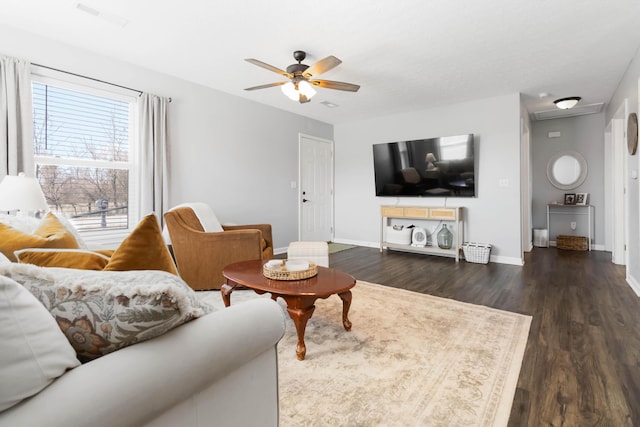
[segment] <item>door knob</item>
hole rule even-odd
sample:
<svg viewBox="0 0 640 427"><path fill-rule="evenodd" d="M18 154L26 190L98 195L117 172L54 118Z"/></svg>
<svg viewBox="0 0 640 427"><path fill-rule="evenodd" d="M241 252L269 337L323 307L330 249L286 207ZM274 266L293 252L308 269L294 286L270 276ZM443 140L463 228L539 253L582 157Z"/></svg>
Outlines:
<svg viewBox="0 0 640 427"><path fill-rule="evenodd" d="M302 201L304 203L305 203L310 200L303 198Z"/></svg>

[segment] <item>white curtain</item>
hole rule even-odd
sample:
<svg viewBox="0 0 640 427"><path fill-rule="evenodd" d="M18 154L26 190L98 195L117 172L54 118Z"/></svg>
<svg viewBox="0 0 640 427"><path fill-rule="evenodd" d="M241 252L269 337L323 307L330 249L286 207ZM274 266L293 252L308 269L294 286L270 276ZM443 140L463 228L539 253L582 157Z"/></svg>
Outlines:
<svg viewBox="0 0 640 427"><path fill-rule="evenodd" d="M168 208L167 164L166 160L167 146L167 110L170 99L146 93L142 93L139 100L141 151L141 186L140 190L141 200L141 216L155 212L162 225L163 221L163 214Z"/></svg>
<svg viewBox="0 0 640 427"><path fill-rule="evenodd" d="M34 176L33 131L31 74L29 62L14 58L0 56L0 180L6 175L16 175L20 172L24 172L28 176Z"/></svg>

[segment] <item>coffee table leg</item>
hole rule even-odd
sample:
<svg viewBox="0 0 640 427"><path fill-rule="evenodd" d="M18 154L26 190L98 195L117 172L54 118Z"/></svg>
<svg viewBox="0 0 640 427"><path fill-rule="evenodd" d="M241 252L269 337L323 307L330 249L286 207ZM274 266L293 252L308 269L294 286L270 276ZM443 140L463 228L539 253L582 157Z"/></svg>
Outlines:
<svg viewBox="0 0 640 427"><path fill-rule="evenodd" d="M229 307L230 305L230 296L235 286L230 285L228 282L221 286L221 294L225 307Z"/></svg>
<svg viewBox="0 0 640 427"><path fill-rule="evenodd" d="M304 360L306 353L306 346L304 340L304 336L308 320L312 317L315 307L313 304L312 306L305 308L286 308L295 325L297 333L298 341L296 349L296 355L298 360Z"/></svg>
<svg viewBox="0 0 640 427"><path fill-rule="evenodd" d="M351 290L343 293L337 294L343 302L343 307L342 320L345 330L350 331L352 326L352 322L348 318L348 313L351 303L352 299L352 295Z"/></svg>

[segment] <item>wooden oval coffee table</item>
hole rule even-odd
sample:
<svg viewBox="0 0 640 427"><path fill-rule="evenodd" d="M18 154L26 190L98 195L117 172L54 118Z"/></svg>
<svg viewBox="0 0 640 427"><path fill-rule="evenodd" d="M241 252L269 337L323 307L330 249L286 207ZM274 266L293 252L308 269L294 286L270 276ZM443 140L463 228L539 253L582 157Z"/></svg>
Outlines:
<svg viewBox="0 0 640 427"><path fill-rule="evenodd" d="M221 288L221 293L225 306L230 306L230 296L236 286L244 286L254 290L257 294L271 293L271 299L276 300L279 296L286 301L288 312L295 325L298 339L296 354L298 360L304 360L306 353L304 337L307 322L311 318L315 308L314 302L319 298L325 299L332 295L337 294L343 302L342 322L346 331L351 330L352 324L348 318L348 312L351 304L352 296L350 289L357 283L353 277L345 273L334 269L318 266L318 274L312 278L294 281L269 279L263 275L263 264L267 261L257 260L234 263L223 268L223 275L226 279L226 283Z"/></svg>

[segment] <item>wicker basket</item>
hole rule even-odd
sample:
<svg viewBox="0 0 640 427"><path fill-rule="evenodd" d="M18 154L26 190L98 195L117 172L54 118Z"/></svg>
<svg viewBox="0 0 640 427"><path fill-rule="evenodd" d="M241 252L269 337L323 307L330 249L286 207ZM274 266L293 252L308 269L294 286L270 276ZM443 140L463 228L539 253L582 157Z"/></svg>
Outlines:
<svg viewBox="0 0 640 427"><path fill-rule="evenodd" d="M476 263L487 264L489 261L490 253L492 246L491 244L487 244L475 243L467 242L462 245L464 255L467 262Z"/></svg>
<svg viewBox="0 0 640 427"><path fill-rule="evenodd" d="M263 275L269 279L294 281L295 280L302 280L310 278L318 274L317 264L309 262L309 268L305 270L297 271L290 271L286 270L285 263L283 262L282 266L274 267L276 268L270 267L266 264L264 264L263 269Z"/></svg>
<svg viewBox="0 0 640 427"><path fill-rule="evenodd" d="M558 235L556 238L556 245L558 249L586 251L588 250L588 238L583 236L578 236Z"/></svg>

